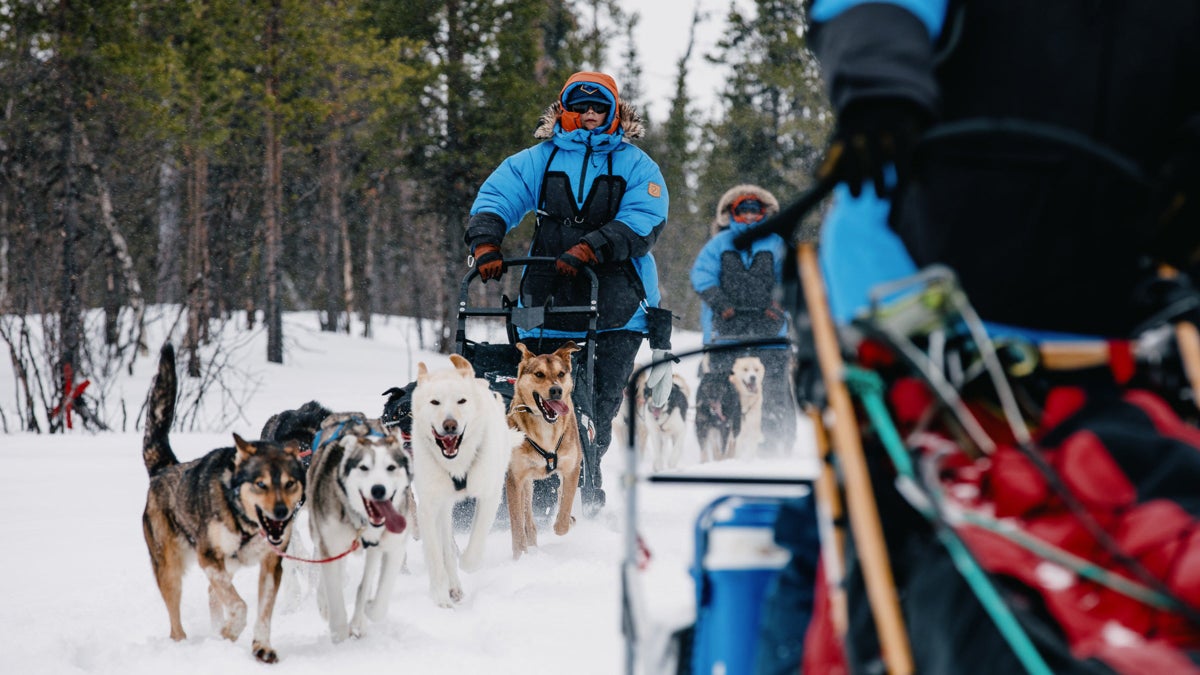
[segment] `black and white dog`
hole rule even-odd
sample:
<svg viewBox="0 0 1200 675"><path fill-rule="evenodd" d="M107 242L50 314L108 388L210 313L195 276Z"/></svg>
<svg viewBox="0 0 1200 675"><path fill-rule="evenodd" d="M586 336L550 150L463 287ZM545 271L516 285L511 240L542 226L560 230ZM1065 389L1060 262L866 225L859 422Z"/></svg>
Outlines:
<svg viewBox="0 0 1200 675"><path fill-rule="evenodd" d="M690 389L685 380L678 374L672 374L672 387L667 401L662 407L656 406L652 399L652 389L646 382L648 371L643 373L639 379L636 420L639 427L636 432L640 448L652 458L654 471L678 468L686 434L686 421L689 407Z"/></svg>

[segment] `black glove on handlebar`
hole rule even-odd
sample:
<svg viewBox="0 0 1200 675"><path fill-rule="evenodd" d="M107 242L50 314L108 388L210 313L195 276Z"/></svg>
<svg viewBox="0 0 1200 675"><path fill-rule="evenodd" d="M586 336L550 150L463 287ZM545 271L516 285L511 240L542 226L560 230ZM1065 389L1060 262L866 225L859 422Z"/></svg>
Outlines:
<svg viewBox="0 0 1200 675"><path fill-rule="evenodd" d="M909 100L900 98L882 98L858 101L850 104L839 115L837 128L825 160L817 172L818 179L830 177L847 185L852 195L856 197L861 195L863 185L869 181L874 184L877 195L886 196L890 193L885 184L884 166L894 164L899 184L903 184L908 177L913 151L921 135L931 122L930 115L919 105Z"/></svg>

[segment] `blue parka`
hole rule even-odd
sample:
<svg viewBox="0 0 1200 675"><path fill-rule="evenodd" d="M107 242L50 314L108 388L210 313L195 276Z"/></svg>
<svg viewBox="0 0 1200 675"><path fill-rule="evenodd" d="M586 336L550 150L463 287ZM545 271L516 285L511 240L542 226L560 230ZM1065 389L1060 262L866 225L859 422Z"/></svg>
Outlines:
<svg viewBox="0 0 1200 675"><path fill-rule="evenodd" d="M729 211L735 198L745 195L753 195L766 205L765 216L778 211L778 202L770 193L756 186L744 185L732 188L719 200L713 228L716 232L699 252L691 270L692 288L702 297L701 322L704 344L739 338L785 336L787 332L786 322L770 320L763 312L775 302L774 294L781 281L787 247L782 237L775 234L754 241L749 249L739 250L732 244L737 235L755 225L733 221ZM714 316L714 304L719 309L732 306L738 314L728 321Z"/></svg>
<svg viewBox="0 0 1200 675"><path fill-rule="evenodd" d="M647 154L626 140L642 135L642 126L635 109L624 102L611 108L608 120L593 132L583 128L563 130L561 103L557 102L545 111L535 136L545 141L508 157L484 182L472 207L465 240L473 247L481 243L499 244L505 234L517 226L530 211L538 212L538 224L529 255L556 257L582 240L589 244L599 260L593 268L600 280L600 331L623 330L645 333L647 329L645 307L658 307L660 299L658 273L651 249L666 222L669 197L660 168ZM537 306L549 298L558 305L567 302L561 292L567 285L583 283L584 274L574 280L556 275L552 267L544 270L527 268L522 279L521 306ZM557 328L548 327L522 332L521 336L576 337L584 333L576 326ZM610 134L604 131L618 113L620 122Z"/></svg>

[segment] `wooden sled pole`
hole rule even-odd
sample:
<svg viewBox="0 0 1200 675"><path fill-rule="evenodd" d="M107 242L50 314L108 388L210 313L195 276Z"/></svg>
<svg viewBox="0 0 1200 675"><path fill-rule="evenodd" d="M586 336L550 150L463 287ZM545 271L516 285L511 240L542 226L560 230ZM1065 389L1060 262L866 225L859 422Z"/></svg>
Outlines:
<svg viewBox="0 0 1200 675"><path fill-rule="evenodd" d="M1191 388L1194 404L1200 409L1200 333L1195 324L1188 321L1181 321L1175 325L1175 336L1185 374Z"/></svg>
<svg viewBox="0 0 1200 675"><path fill-rule="evenodd" d="M815 346L830 405L834 415L833 446L844 477L846 498L853 539L861 562L867 594L887 669L892 675L907 675L913 672L914 666L874 495L849 392L843 379L844 365L833 320L828 305L815 250L810 243L798 246L797 258L804 295L811 320Z"/></svg>
<svg viewBox="0 0 1200 675"><path fill-rule="evenodd" d="M843 586L845 564L842 554L844 550L844 535L842 503L837 484L827 427L821 409L814 405L805 405L805 411L813 425L821 468L821 472L815 484L815 491L819 508L818 516L821 540L831 542L832 546L822 546L821 560L824 566L825 578L832 615L832 624L839 640L844 639L848 625L848 615L845 592Z"/></svg>

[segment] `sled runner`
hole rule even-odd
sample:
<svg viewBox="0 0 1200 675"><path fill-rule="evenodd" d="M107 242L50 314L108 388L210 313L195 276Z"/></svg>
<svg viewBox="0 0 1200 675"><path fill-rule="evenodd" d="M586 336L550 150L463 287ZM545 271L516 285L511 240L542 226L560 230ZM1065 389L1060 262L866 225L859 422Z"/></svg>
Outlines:
<svg viewBox="0 0 1200 675"><path fill-rule="evenodd" d="M581 475L580 495L585 515L592 516L604 505L599 485L599 455L593 441L592 424L590 420L594 390L595 342L597 331L599 282L594 272L586 267L581 271L590 284L590 301L588 305L524 307L503 295L500 306L471 306L469 293L472 281L478 278L478 271L473 266L463 278L460 288L454 351L469 361L479 377L487 380L491 389L503 397L507 406L512 401L518 366L522 357L515 344L521 341L518 330L533 330L545 325L548 319L570 317L586 321L586 338L574 340L581 349L573 355L574 370L577 374L573 398L579 426L584 458L584 466ZM503 320L505 340L500 343L467 339L468 321L490 319ZM554 505L557 476L535 482L535 505L542 512ZM556 259L552 257L517 257L504 260L504 269L534 265L554 265ZM537 338L525 339L527 346L536 351Z"/></svg>

